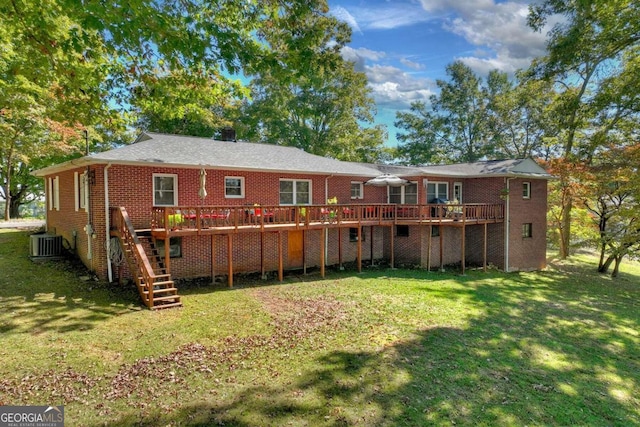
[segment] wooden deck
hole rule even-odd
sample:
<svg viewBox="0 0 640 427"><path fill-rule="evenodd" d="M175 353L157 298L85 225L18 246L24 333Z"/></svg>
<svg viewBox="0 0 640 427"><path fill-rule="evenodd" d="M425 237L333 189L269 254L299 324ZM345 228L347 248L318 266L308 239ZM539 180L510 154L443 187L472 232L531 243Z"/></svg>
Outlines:
<svg viewBox="0 0 640 427"><path fill-rule="evenodd" d="M504 204L437 204L415 205L375 204L352 204L348 205L271 206L195 206L157 207L152 210L151 234L159 238L207 234L224 234L242 232L305 230L345 227L408 225L435 225L461 227L471 225L504 222Z"/></svg>
<svg viewBox="0 0 640 427"><path fill-rule="evenodd" d="M165 241L175 236L211 235L211 253L214 253L214 235L227 234L228 257L226 274L229 286L233 286L234 265L232 245L234 233L255 233L276 232L278 240L278 277L282 282L284 269L283 234L279 231L298 230L307 231L334 228L354 228L358 229L357 248L357 261L358 271L362 271L362 240L359 234L364 227L407 225L461 227L462 273L465 268L465 226L484 225L484 241L483 254L485 270L487 262L487 224L504 222L504 204L437 204L415 205L375 204L354 204L346 205L329 204L301 206L195 206L155 207L151 214L151 229L134 230L125 207L111 207L111 235L118 237L144 303L151 309L174 307L182 305L171 277L169 245L164 244L164 253L158 253L155 244L156 239ZM325 274L325 240L320 238L320 272L323 278ZM394 233L390 233L390 265L394 266ZM260 265L263 277L266 271L264 249L261 245ZM443 234L440 232L440 266L443 262ZM211 278L215 277L218 269L212 256L211 267ZM342 266L341 240L338 245L339 262Z"/></svg>

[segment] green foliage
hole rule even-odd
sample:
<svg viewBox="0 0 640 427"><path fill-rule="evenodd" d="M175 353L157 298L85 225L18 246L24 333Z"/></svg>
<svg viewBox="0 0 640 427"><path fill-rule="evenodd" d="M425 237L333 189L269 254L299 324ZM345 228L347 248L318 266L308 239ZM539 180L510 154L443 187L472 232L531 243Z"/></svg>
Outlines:
<svg viewBox="0 0 640 427"><path fill-rule="evenodd" d="M364 74L354 70L354 64L344 61L340 53L341 48L350 40L350 30L347 25L318 11L307 12L295 10L292 15L284 17L275 25L265 30L263 36L273 48L278 62L259 68L251 84L251 101L246 103L238 120L238 133L240 138L274 144L294 146L314 154L352 161L375 161L379 159L384 130L379 126L372 126L374 109L374 103ZM289 21L296 16L296 27Z"/></svg>
<svg viewBox="0 0 640 427"><path fill-rule="evenodd" d="M614 142L638 140L633 136L640 124L640 106L637 101L640 87L637 82L640 22L640 7L636 1L630 0L563 1L557 0L546 0L531 6L529 20L531 27L539 31L552 17L556 23L549 34L546 56L535 61L529 71L530 75L554 83L557 93L552 109L559 131L556 138L560 147L560 155L567 160L590 164L602 149ZM562 242L569 242L571 238L571 212L574 199L566 197L562 209ZM568 246L562 246L561 251L563 256L569 255Z"/></svg>
<svg viewBox="0 0 640 427"><path fill-rule="evenodd" d="M476 161L486 156L492 156L494 147L488 143L488 120L487 99L484 92L481 78L474 74L470 68L458 60L446 67L450 81L436 80L441 93L430 96L429 105L422 102L413 103L410 112L401 112L397 114L396 126L406 132L397 134L400 145L401 162L412 164L470 162Z"/></svg>
<svg viewBox="0 0 640 427"><path fill-rule="evenodd" d="M23 180L23 166L33 168L33 159L77 155L84 151L84 130L89 132L93 149L98 150L126 140L123 136L134 125L157 131L209 135L237 116L238 101L248 95L248 89L229 76L243 74L250 76L274 73L280 77L301 78L322 69L338 69L345 66L338 50L346 41L345 25L326 15L328 9L325 0L289 1L222 0L212 3L190 0L171 2L143 0L126 3L103 1L52 0L48 1L16 0L0 4L0 152L0 176L4 197L22 204L25 187L33 196L39 192L37 188ZM335 147L333 151L359 152L362 159L380 139L381 131L375 128L363 130L356 129L365 141L361 146ZM317 73L313 91L323 91L323 79L331 79L331 74ZM353 124L337 125L333 136L353 133ZM355 120L363 120L365 113L355 113Z"/></svg>

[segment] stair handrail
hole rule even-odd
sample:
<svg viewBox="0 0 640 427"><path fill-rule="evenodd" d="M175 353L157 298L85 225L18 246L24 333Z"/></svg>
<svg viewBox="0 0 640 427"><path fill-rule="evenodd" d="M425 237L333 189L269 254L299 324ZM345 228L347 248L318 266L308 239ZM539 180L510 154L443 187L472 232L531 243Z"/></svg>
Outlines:
<svg viewBox="0 0 640 427"><path fill-rule="evenodd" d="M153 290L156 277L150 262L133 226L125 207L119 207L115 209L119 212L117 224L117 230L122 239L125 240L134 255L134 259L138 272L132 272L144 301L144 296L142 293L142 285L139 280L139 277L142 276L148 289L148 306L153 308Z"/></svg>

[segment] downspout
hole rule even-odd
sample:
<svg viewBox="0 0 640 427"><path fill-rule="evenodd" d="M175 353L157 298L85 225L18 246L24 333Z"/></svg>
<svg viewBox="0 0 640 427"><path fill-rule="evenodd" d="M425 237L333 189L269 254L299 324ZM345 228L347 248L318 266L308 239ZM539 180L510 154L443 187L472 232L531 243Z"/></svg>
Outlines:
<svg viewBox="0 0 640 427"><path fill-rule="evenodd" d="M509 263L509 251L510 229L510 191L509 184L510 180L516 179L514 176L509 178L505 178L506 187L506 191L505 222L505 259L504 257L505 269L504 267L505 272L510 272Z"/></svg>
<svg viewBox="0 0 640 427"><path fill-rule="evenodd" d="M328 228L325 228L324 234L325 244L325 253L324 257L325 261L325 265L327 265L328 261L329 252L328 243L329 242L328 237ZM333 174L328 176L325 179L325 204L329 197L329 193L328 180L333 177L335 176Z"/></svg>
<svg viewBox="0 0 640 427"><path fill-rule="evenodd" d="M93 199L91 196L91 168L90 164L87 164L86 169L86 176L84 185L86 186L86 203L87 223L85 227L85 232L87 236L87 259L90 260L90 271L94 273L93 254L93 249L92 240L95 236L92 223L92 208L91 204ZM86 128L84 131L85 136L86 148L85 156L89 156L89 140L88 131Z"/></svg>
<svg viewBox="0 0 640 427"><path fill-rule="evenodd" d="M112 283L113 276L111 263L110 256L110 246L111 242L110 233L110 214L109 197L108 174L108 169L113 165L109 162L104 169L104 196L105 216L106 222L105 224L106 248L107 268L108 272L108 282Z"/></svg>

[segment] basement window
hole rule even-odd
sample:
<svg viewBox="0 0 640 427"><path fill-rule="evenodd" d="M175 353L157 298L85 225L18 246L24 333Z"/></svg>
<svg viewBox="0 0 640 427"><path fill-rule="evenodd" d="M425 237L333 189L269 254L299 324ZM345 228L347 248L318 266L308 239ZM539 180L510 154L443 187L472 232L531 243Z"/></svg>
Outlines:
<svg viewBox="0 0 640 427"><path fill-rule="evenodd" d="M399 237L409 237L409 226L407 225L396 225L396 236Z"/></svg>
<svg viewBox="0 0 640 427"><path fill-rule="evenodd" d="M171 237L169 241L169 252L170 258L182 258L182 237ZM165 253L165 240L156 240L155 243L156 248L160 257L164 259Z"/></svg>
<svg viewBox="0 0 640 427"><path fill-rule="evenodd" d="M349 228L349 241L352 242L357 242L358 240L358 228ZM365 242L365 233L364 226L361 231L361 241Z"/></svg>

